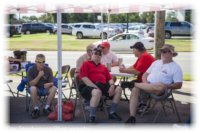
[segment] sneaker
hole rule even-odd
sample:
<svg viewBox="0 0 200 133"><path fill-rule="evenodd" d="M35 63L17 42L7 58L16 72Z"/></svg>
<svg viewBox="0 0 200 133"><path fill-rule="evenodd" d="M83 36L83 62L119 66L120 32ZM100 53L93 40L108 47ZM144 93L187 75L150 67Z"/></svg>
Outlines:
<svg viewBox="0 0 200 133"><path fill-rule="evenodd" d="M95 116L90 116L88 122L89 123L95 123Z"/></svg>
<svg viewBox="0 0 200 133"><path fill-rule="evenodd" d="M40 110L38 109L34 109L31 114L32 119L38 118L40 115Z"/></svg>
<svg viewBox="0 0 200 133"><path fill-rule="evenodd" d="M45 115L49 115L52 111L49 107L46 109L44 107L43 111Z"/></svg>
<svg viewBox="0 0 200 133"><path fill-rule="evenodd" d="M109 114L109 119L114 119L120 121L122 120L120 116L116 113L111 113L113 114Z"/></svg>
<svg viewBox="0 0 200 133"><path fill-rule="evenodd" d="M136 121L135 117L131 116L132 117L129 117L127 121L124 123L136 123Z"/></svg>

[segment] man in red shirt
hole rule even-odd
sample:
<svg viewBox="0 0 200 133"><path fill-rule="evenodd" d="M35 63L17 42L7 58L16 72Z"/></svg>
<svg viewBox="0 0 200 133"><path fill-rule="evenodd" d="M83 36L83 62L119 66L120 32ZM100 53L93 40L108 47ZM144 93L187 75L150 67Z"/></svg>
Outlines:
<svg viewBox="0 0 200 133"><path fill-rule="evenodd" d="M144 46L141 42L138 42L136 43L132 46L129 48L133 49L133 54L138 58L134 65L127 68L120 68L119 71L123 73L128 73L137 75L137 80L134 82L141 82L142 80L142 76L153 62L155 61L155 58L153 56L146 52L146 50Z"/></svg>
<svg viewBox="0 0 200 133"><path fill-rule="evenodd" d="M135 64L127 68L120 68L119 71L124 73L128 73L137 75L137 79L130 82L121 82L121 86L123 89L128 88L132 89L133 87L133 83L131 82L142 82L142 76L150 66L155 60L155 58L153 56L146 52L146 50L144 46L141 42L138 42L129 48L133 49L133 54L138 58L135 63ZM138 113L140 113L147 109L148 108L146 103L149 96L150 95L145 92L141 91L139 99L139 104L137 110Z"/></svg>
<svg viewBox="0 0 200 133"><path fill-rule="evenodd" d="M90 101L90 115L89 122L91 123L95 122L96 114L96 109L98 105L102 95L104 95L108 97L113 97L113 99L109 113L109 119L115 119L120 121L122 119L116 114L116 110L118 102L120 101L121 95L122 90L120 86L115 86L111 76L108 70L105 66L100 63L102 54L102 50L97 48L93 50L91 61L88 61L84 62L80 69L79 78L79 79L83 81L84 84L82 84L79 86L79 90L84 99Z"/></svg>

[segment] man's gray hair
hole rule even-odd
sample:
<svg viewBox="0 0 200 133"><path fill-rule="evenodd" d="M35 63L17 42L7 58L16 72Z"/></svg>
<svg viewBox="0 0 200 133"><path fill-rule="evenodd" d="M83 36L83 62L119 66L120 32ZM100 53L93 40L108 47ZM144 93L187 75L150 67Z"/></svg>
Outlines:
<svg viewBox="0 0 200 133"><path fill-rule="evenodd" d="M44 54L38 54L37 53L36 58L45 58Z"/></svg>

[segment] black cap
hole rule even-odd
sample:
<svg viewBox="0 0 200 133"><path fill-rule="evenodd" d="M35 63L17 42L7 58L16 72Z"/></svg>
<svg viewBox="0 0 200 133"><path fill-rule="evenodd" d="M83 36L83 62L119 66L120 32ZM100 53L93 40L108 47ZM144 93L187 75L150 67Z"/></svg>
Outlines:
<svg viewBox="0 0 200 133"><path fill-rule="evenodd" d="M93 51L94 53L100 56L102 56L102 49L100 48L94 48Z"/></svg>
<svg viewBox="0 0 200 133"><path fill-rule="evenodd" d="M136 43L132 46L129 47L132 49L137 49L141 51L145 51L146 49L143 44L144 43L138 42Z"/></svg>

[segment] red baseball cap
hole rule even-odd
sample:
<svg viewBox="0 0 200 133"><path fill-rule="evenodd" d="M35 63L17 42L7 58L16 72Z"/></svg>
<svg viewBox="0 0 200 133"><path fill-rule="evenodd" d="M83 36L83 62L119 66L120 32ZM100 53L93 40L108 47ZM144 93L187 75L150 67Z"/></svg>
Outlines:
<svg viewBox="0 0 200 133"><path fill-rule="evenodd" d="M110 45L107 41L104 42L102 42L100 46L103 47L108 47L109 49Z"/></svg>

